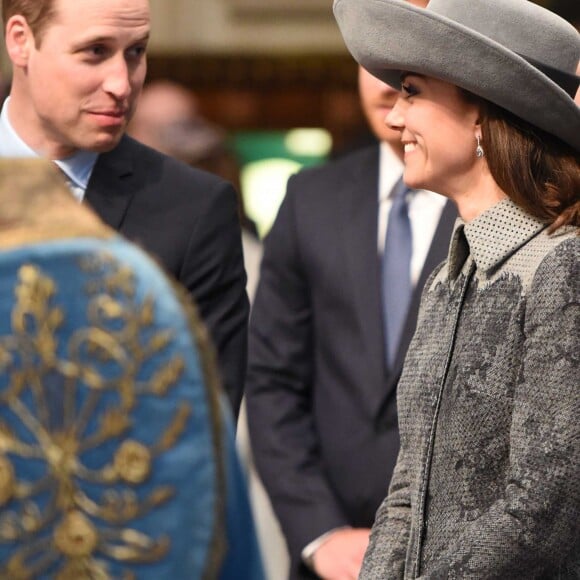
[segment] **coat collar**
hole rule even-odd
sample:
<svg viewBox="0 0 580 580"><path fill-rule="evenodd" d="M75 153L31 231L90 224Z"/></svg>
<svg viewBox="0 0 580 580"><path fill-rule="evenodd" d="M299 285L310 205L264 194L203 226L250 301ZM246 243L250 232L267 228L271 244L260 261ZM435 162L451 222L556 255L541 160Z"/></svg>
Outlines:
<svg viewBox="0 0 580 580"><path fill-rule="evenodd" d="M499 267L522 246L541 231L547 227L543 222L531 216L509 199L505 199L491 207L469 223L465 223L462 219L458 218L452 239L448 259L448 270L450 278L456 278L463 266L468 254L472 257L479 271L487 275Z"/></svg>

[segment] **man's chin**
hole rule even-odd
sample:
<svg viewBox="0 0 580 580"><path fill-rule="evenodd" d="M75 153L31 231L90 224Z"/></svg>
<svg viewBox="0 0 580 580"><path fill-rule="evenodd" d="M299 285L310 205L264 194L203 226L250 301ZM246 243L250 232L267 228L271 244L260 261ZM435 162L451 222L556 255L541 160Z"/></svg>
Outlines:
<svg viewBox="0 0 580 580"><path fill-rule="evenodd" d="M93 143L89 146L83 147L83 149L91 151L97 153L105 153L112 150L117 146L124 134L124 131L111 135L101 136Z"/></svg>

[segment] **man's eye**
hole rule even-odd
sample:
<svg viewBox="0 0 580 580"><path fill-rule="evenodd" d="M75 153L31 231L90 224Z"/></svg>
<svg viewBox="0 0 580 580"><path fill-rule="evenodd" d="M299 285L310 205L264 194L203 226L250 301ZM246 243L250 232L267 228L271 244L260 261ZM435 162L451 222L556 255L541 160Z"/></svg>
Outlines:
<svg viewBox="0 0 580 580"><path fill-rule="evenodd" d="M106 51L105 47L101 45L97 45L89 47L88 47L87 51L90 55L95 56L101 56L105 55Z"/></svg>
<svg viewBox="0 0 580 580"><path fill-rule="evenodd" d="M128 50L128 55L133 58L137 59L141 57L145 54L146 50L146 45L138 45L133 47Z"/></svg>

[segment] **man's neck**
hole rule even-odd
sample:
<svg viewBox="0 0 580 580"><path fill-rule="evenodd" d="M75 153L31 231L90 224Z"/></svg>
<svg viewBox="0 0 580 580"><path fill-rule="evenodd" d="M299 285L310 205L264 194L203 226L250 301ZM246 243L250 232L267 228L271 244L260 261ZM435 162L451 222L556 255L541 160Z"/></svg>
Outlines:
<svg viewBox="0 0 580 580"><path fill-rule="evenodd" d="M70 147L66 147L47 139L41 127L38 126L39 120L30 118L30 111L33 110L27 99L20 95L17 87L14 87L6 103L6 114L10 126L19 139L38 156L52 160L63 159L70 157L76 153L77 149Z"/></svg>

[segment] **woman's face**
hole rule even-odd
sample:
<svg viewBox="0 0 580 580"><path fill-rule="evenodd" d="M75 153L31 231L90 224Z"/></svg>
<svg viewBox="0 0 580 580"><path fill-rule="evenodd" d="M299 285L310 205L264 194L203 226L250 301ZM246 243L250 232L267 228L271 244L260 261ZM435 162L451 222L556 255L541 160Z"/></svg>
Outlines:
<svg viewBox="0 0 580 580"><path fill-rule="evenodd" d="M481 134L478 124L479 111L476 105L467 101L461 92L456 86L434 78L411 74L404 74L402 82L402 91L392 111L387 115L386 122L391 128L399 130L404 148L405 169L404 174L405 182L412 187L428 189L445 195L453 199L466 193L474 187L481 172L480 160L475 156L476 136Z"/></svg>

